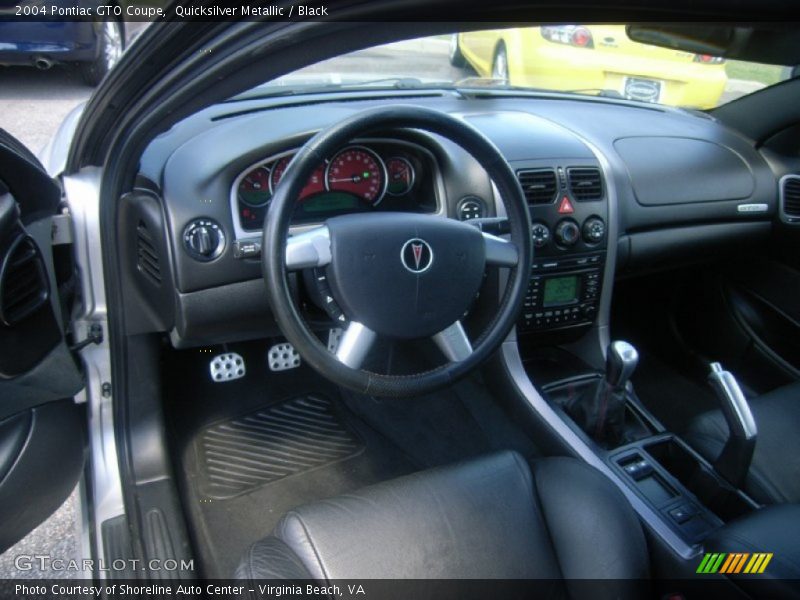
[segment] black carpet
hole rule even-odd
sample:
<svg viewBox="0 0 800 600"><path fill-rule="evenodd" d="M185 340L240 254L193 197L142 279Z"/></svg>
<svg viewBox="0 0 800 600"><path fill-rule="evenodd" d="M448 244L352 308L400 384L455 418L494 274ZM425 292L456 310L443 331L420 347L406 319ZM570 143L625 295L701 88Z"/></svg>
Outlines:
<svg viewBox="0 0 800 600"><path fill-rule="evenodd" d="M469 379L446 391L417 398L397 400L377 399L340 390L306 367L275 373L267 369L265 343L234 344L224 350L241 353L248 366L244 379L214 384L207 369L210 358L223 349L187 351L165 350L164 365L169 388L167 410L172 456L201 572L206 577L230 577L248 546L270 533L283 513L299 505L339 494L436 465L450 463L494 450L513 448L532 459L539 452L492 399L491 394L478 379Z"/></svg>

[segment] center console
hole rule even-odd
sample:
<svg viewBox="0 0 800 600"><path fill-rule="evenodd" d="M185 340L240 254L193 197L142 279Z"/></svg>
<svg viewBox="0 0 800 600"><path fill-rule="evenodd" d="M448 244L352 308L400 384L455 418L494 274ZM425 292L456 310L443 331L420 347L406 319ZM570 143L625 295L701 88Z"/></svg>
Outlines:
<svg viewBox="0 0 800 600"><path fill-rule="evenodd" d="M530 281L517 330L520 335L570 329L579 331L593 323L598 313L606 259L608 210L607 196L600 169L595 166L583 165L561 167L517 170L517 175L529 201L532 223L534 258Z"/></svg>
<svg viewBox="0 0 800 600"><path fill-rule="evenodd" d="M620 490L670 561L693 576L706 551L742 551L732 544L718 545L719 536L767 515L771 508L763 508L742 490L756 434L744 397L733 380L719 365L713 365L709 376L732 433L720 458L712 464L659 422L641 403L629 379L636 365L636 350L629 344L609 342L610 310L620 216L616 193L617 183L604 156L596 151L597 163L575 166L523 160L513 164L530 206L534 252L534 261L523 309L514 332L504 344L496 365L498 386L504 397L522 399L519 419L526 419L548 451L576 456L602 473ZM768 534L763 547L771 548L774 540ZM583 194L591 186L593 194Z"/></svg>
<svg viewBox="0 0 800 600"><path fill-rule="evenodd" d="M697 545L729 521L753 511L759 506L723 476L716 464L712 465L673 433L669 432L643 407L628 379L636 367L637 356L634 348L625 342L612 342L607 351L608 362L605 375L594 373L554 382L542 388L543 395L561 416L563 420L594 452L630 491L659 516L659 521L690 547Z"/></svg>

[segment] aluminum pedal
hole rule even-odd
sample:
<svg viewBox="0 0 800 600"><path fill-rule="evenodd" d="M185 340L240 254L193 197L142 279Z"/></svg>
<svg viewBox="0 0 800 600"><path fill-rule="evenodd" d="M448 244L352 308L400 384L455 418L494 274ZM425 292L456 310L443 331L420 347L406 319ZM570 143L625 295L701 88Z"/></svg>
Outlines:
<svg viewBox="0 0 800 600"><path fill-rule="evenodd" d="M209 368L212 381L219 383L236 380L242 378L246 373L246 369L245 362L241 355L234 353L224 353L213 358L210 363Z"/></svg>
<svg viewBox="0 0 800 600"><path fill-rule="evenodd" d="M331 328L328 333L328 338L327 347L329 351L333 354L337 352L340 341L343 334L343 329L339 328Z"/></svg>
<svg viewBox="0 0 800 600"><path fill-rule="evenodd" d="M271 371L283 371L299 367L301 363L301 357L294 348L292 344L288 343L282 343L271 346L267 353L268 365Z"/></svg>

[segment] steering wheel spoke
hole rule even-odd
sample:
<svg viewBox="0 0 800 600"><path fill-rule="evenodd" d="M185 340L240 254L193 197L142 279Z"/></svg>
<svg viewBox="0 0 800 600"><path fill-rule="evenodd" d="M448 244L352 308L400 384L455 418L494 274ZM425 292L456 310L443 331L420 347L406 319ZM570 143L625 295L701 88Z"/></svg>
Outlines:
<svg viewBox="0 0 800 600"><path fill-rule="evenodd" d="M373 331L359 322L351 321L344 333L343 333L336 352L336 356L338 360L347 366L355 369L360 367L377 338L377 334Z"/></svg>
<svg viewBox="0 0 800 600"><path fill-rule="evenodd" d="M432 339L449 361L454 362L460 362L466 360L473 352L473 347L460 321L456 321L450 326L438 333L434 335Z"/></svg>
<svg viewBox="0 0 800 600"><path fill-rule="evenodd" d="M328 265L331 261L331 254L330 233L327 226L323 225L308 231L289 237L286 244L286 269L291 270L297 270Z"/></svg>
<svg viewBox="0 0 800 600"><path fill-rule="evenodd" d="M488 233L482 232L485 248L486 264L495 266L506 267L515 267L519 262L519 253L517 247L514 243Z"/></svg>

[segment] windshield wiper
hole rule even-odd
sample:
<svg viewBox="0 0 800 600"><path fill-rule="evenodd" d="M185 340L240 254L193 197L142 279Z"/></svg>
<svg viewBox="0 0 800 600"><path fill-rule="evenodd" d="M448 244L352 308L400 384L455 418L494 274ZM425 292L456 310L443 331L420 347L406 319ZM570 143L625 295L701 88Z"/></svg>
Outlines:
<svg viewBox="0 0 800 600"><path fill-rule="evenodd" d="M453 85L458 88L459 87L511 87L508 79L495 77L470 76L457 80Z"/></svg>
<svg viewBox="0 0 800 600"><path fill-rule="evenodd" d="M370 80L347 82L335 82L316 84L302 84L295 86L285 85L269 85L257 88L236 96L227 101L235 101L281 97L320 93L366 89L372 88L377 89L407 90L426 89L453 88L451 83L442 81L426 82L414 77L388 77Z"/></svg>
<svg viewBox="0 0 800 600"><path fill-rule="evenodd" d="M571 93L580 94L597 93L598 96L602 97L620 99L626 99L625 96L616 90L604 88L584 88L580 89L576 89L566 90L562 93Z"/></svg>

